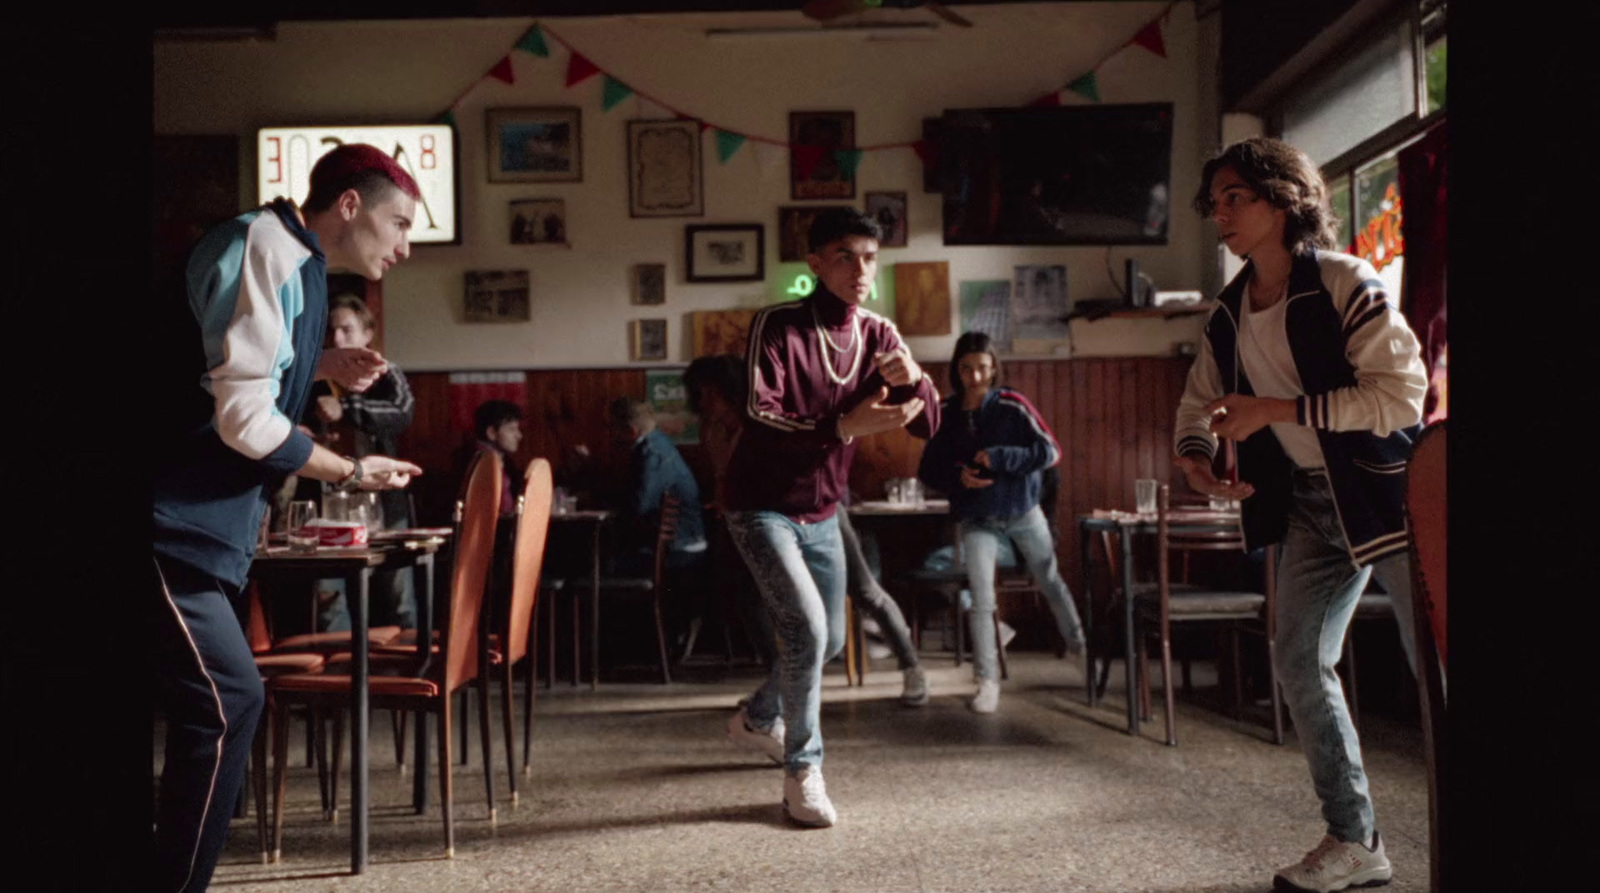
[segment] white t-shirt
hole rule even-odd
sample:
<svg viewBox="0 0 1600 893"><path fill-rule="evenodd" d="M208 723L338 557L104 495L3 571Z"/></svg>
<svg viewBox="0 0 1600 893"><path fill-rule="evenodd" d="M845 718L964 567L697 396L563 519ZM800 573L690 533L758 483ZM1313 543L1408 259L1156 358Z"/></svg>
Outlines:
<svg viewBox="0 0 1600 893"><path fill-rule="evenodd" d="M1292 399L1303 396L1304 392L1287 339L1285 320L1288 299L1281 299L1265 310L1254 311L1247 295L1241 303L1241 319L1239 341L1239 357L1244 372L1258 397ZM1271 423L1270 428L1291 460L1300 468L1321 468L1325 464L1315 429L1294 423Z"/></svg>

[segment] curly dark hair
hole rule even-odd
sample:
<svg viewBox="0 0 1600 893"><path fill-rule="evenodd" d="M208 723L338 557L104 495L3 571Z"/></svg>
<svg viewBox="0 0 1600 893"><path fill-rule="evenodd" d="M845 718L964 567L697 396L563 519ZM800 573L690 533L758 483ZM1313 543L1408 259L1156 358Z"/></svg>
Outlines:
<svg viewBox="0 0 1600 893"><path fill-rule="evenodd" d="M1193 202L1194 209L1204 217L1211 217L1215 208L1210 192L1213 175L1224 167L1231 168L1260 197L1286 212L1284 244L1291 252L1300 253L1316 248L1330 249L1337 246L1337 219L1331 210L1327 186L1317 165L1301 150L1283 141L1267 137L1256 137L1233 143L1206 163Z"/></svg>

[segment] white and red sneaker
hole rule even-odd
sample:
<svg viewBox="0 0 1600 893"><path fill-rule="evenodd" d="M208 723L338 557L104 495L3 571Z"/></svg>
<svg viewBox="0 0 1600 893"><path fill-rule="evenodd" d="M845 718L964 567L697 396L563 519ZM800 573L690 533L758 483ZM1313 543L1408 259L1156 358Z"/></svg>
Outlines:
<svg viewBox="0 0 1600 893"><path fill-rule="evenodd" d="M1341 841L1331 835L1326 835L1319 845L1304 856L1300 862L1280 870L1274 877L1274 889L1288 893L1331 893L1353 887L1371 887L1387 884L1391 880L1392 869L1379 834L1374 831L1372 848L1359 843Z"/></svg>
<svg viewBox="0 0 1600 893"><path fill-rule="evenodd" d="M774 763L780 766L784 764L784 743L785 727L781 717L777 718L769 729L763 730L755 728L750 725L746 707L742 705L731 717L727 725L727 737L733 744L762 753Z"/></svg>

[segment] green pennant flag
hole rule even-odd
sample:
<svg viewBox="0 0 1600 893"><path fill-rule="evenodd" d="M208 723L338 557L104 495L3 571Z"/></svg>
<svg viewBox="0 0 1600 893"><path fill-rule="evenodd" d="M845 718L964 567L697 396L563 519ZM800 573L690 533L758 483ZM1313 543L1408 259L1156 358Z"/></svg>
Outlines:
<svg viewBox="0 0 1600 893"><path fill-rule="evenodd" d="M1096 74L1093 70L1076 79L1067 85L1068 89L1095 102L1100 102L1100 97L1098 91Z"/></svg>
<svg viewBox="0 0 1600 893"><path fill-rule="evenodd" d="M516 44L515 48L539 57L548 57L550 53L543 36L542 29L536 24L530 28Z"/></svg>
<svg viewBox="0 0 1600 893"><path fill-rule="evenodd" d="M863 150L857 149L837 150L834 154L836 161L839 165L842 173L847 177L854 178L863 156Z"/></svg>
<svg viewBox="0 0 1600 893"><path fill-rule="evenodd" d="M455 128L458 126L456 120L453 109L448 109L440 115L435 118L436 122Z"/></svg>
<svg viewBox="0 0 1600 893"><path fill-rule="evenodd" d="M726 163L742 146L746 141L746 136L717 129L716 134L717 149L719 162Z"/></svg>
<svg viewBox="0 0 1600 893"><path fill-rule="evenodd" d="M604 80L603 105L603 111L608 111L633 94L633 89L607 74Z"/></svg>

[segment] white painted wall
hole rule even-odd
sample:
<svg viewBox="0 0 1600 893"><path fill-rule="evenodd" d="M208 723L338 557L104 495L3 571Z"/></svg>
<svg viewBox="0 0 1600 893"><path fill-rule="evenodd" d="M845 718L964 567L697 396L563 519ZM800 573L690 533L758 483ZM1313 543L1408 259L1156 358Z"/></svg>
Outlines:
<svg viewBox="0 0 1600 893"><path fill-rule="evenodd" d="M763 305L778 299L803 265L777 263L778 206L790 204L786 157L764 164L749 144L725 166L717 162L713 141L705 140L706 215L702 218L630 219L627 208L625 121L663 113L636 98L603 113L599 76L569 90L564 86L568 52L552 40L549 59L509 50L532 18L281 24L273 41L156 43L154 130L159 134L234 134L241 138L241 182L253 193L256 129L263 126L426 121L455 103L461 150L463 245L419 247L385 279L386 347L407 370L625 366L628 320L651 315L669 319L669 362L689 359L691 311ZM854 109L858 146L920 139L921 121L947 108L1020 105L1097 66L1165 7L1164 2L987 5L961 9L976 25L897 43L837 37L709 40L704 29L734 25L804 26L799 13L711 14L547 20L547 24L610 74L680 109L729 129L784 139L790 110ZM1174 102L1173 204L1169 246L1112 248L1111 266L1120 281L1123 258L1133 256L1160 289L1201 288L1204 225L1186 206L1216 131L1201 126L1196 72L1198 38L1192 3L1178 3L1164 26L1167 59L1130 46L1098 67L1103 102ZM1107 248L946 247L941 244L939 195L922 192L920 163L910 149L866 153L857 176L857 192L903 190L909 194L909 247L883 251L884 278L892 281L892 263L949 260L953 303L962 280L1010 278L1014 264L1065 263L1074 299L1105 299L1118 293L1106 271ZM566 184L489 184L486 179L485 110L497 106L576 105L582 109L584 181ZM685 224L758 221L767 227L766 283L711 285L684 282L683 243ZM1073 323L1076 355L1161 355L1198 336L1197 317L1169 321L1115 319ZM461 323L462 274L470 269L530 269L534 316L529 324L471 325ZM541 195L566 199L571 249L509 244L506 202ZM630 305L628 275L633 263L668 264L667 303L657 308ZM953 335L909 339L919 360L942 361L953 345ZM479 79L508 51L514 61L515 85ZM928 21L925 11L880 10L884 20ZM1065 91L1063 102L1087 102Z"/></svg>

